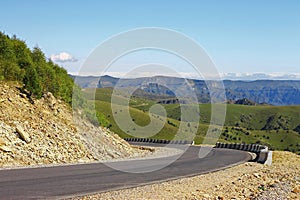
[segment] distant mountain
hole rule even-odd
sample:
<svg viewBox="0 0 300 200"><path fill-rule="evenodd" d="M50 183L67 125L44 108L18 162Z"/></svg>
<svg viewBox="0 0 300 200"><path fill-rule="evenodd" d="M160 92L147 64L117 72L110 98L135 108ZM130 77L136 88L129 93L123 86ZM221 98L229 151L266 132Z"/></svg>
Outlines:
<svg viewBox="0 0 300 200"><path fill-rule="evenodd" d="M74 79L76 79L76 84L80 86L82 88L97 88L98 86L99 81L99 77L95 76L79 76L69 75Z"/></svg>
<svg viewBox="0 0 300 200"><path fill-rule="evenodd" d="M261 80L248 82L244 81L231 81L223 81L226 89L226 95L228 99L234 99L234 100L242 98L246 98L260 104L284 105L300 105L300 81L285 80Z"/></svg>
<svg viewBox="0 0 300 200"><path fill-rule="evenodd" d="M140 97L155 100L167 99L171 98L175 98L176 96L170 89L164 86L157 83L151 83L140 86L138 89L137 89L134 91L133 96L138 97Z"/></svg>
<svg viewBox="0 0 300 200"><path fill-rule="evenodd" d="M171 98L178 97L188 98L192 96L191 94L196 94L199 103L206 103L210 102L210 93L208 85L217 90L211 95L218 96L218 92L221 88L221 82L213 81L208 81L192 79L186 79L174 77L167 77L161 76L137 78L125 79L121 79L105 75L101 77L90 77L74 76L76 83L85 88L96 88L115 87L119 89L131 88L135 88L137 96L142 96L146 98L155 99ZM294 80L268 80L246 81L239 81L225 80L223 83L225 87L226 99L236 101L240 99L246 99L261 104L284 105L300 105L300 81Z"/></svg>
<svg viewBox="0 0 300 200"><path fill-rule="evenodd" d="M228 100L227 103L230 104L245 105L253 106L257 105L257 103L246 98L242 98L244 99L232 100Z"/></svg>

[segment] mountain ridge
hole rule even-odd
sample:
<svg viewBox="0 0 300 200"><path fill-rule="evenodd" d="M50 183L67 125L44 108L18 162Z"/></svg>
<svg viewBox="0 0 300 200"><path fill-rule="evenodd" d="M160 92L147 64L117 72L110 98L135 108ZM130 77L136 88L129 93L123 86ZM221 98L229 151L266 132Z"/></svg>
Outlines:
<svg viewBox="0 0 300 200"><path fill-rule="evenodd" d="M207 81L194 79L187 79L174 77L160 76L136 78L130 78L122 79L105 75L107 76L92 76L87 77L81 76L72 76L76 83L83 88L95 88L118 87L119 89L132 87L137 88L143 87L144 92L151 90L150 83L157 83L161 85L161 87L166 87L178 96L188 96L193 93L196 94L199 103L210 103L210 92L207 85L210 84L218 83L219 85L217 89L222 89L222 83L224 86L226 98L232 100L237 100L245 98L260 104L264 103L278 106L291 105L300 105L300 80L258 80L254 81L232 80L225 80L221 82L211 80ZM157 93L154 95L171 96L165 93ZM191 87L191 92L186 90ZM145 85L149 85L145 89ZM166 91L164 90L156 90L159 91Z"/></svg>

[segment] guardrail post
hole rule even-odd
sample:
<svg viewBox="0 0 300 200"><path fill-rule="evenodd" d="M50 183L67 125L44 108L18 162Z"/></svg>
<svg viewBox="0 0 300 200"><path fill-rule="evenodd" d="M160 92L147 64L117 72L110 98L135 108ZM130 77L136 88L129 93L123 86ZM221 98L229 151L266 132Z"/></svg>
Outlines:
<svg viewBox="0 0 300 200"><path fill-rule="evenodd" d="M243 150L244 148L244 144L242 144L244 143L240 144L239 150Z"/></svg>
<svg viewBox="0 0 300 200"><path fill-rule="evenodd" d="M250 150L248 151L253 152L254 152L254 144L250 144Z"/></svg>
<svg viewBox="0 0 300 200"><path fill-rule="evenodd" d="M233 145L233 149L237 149L237 144L235 142Z"/></svg>
<svg viewBox="0 0 300 200"><path fill-rule="evenodd" d="M258 147L258 145L256 144L254 144L254 152L257 153Z"/></svg>

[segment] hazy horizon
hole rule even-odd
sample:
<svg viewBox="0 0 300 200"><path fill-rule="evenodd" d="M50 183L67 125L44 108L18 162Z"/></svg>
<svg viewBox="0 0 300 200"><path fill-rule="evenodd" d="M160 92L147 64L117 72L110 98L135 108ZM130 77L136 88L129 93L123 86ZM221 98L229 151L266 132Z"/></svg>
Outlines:
<svg viewBox="0 0 300 200"><path fill-rule="evenodd" d="M266 80L283 80L300 81L300 73L289 74L285 73L261 73L256 73L221 73L220 76L222 80L230 80L239 81L237 80L245 81ZM195 76L197 75L196 73L194 77L193 74L179 74L182 76L178 76L170 74L142 74L138 74L134 76L128 76L127 77L125 73L118 72L114 73L94 74L91 73L89 74L72 73L68 73L74 76L89 77L110 76L116 78L140 78L151 77L162 76L166 77L183 78L201 80L203 80L203 78ZM219 78L210 77L212 78L209 80L214 80Z"/></svg>

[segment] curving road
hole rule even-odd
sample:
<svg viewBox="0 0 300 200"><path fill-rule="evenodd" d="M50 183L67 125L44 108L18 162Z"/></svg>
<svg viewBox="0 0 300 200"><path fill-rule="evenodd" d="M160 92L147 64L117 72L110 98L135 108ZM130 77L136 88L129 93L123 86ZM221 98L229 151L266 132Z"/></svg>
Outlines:
<svg viewBox="0 0 300 200"><path fill-rule="evenodd" d="M127 187L131 187L182 177L205 173L222 169L235 164L245 162L251 159L250 155L246 152L228 149L212 149L206 157L199 159L198 155L200 146L191 146L181 157L171 164L166 167L156 171L147 173L128 173L115 170L101 163L86 164L63 166L53 167L0 170L0 199L55 199L64 198L118 189ZM142 160L114 162L115 166L127 167L129 171L132 170L147 170L162 162L166 162L173 157L161 158L147 160ZM206 147L202 147L204 151Z"/></svg>

